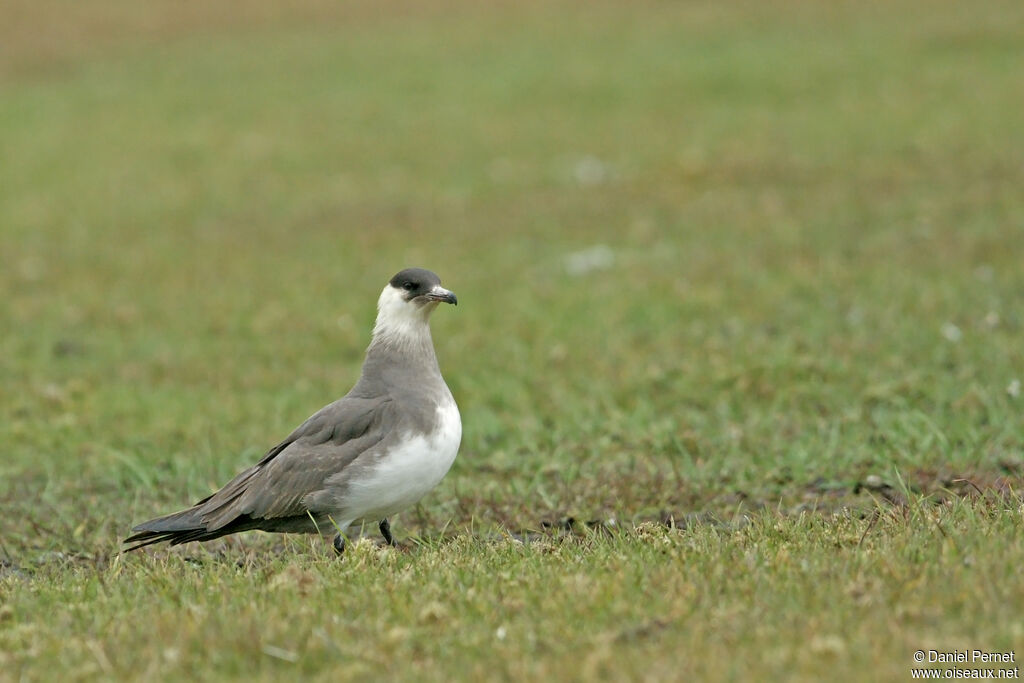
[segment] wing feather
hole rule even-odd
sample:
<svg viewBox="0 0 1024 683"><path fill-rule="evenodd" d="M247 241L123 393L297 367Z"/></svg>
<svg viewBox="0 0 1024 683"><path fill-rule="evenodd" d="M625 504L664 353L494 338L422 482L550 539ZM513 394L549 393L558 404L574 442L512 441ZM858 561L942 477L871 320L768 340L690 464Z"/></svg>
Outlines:
<svg viewBox="0 0 1024 683"><path fill-rule="evenodd" d="M393 402L388 399L370 399L346 397L326 406L308 419L287 438L269 451L256 465L242 472L220 490L197 505L200 518L208 531L214 531L227 525L240 516L268 520L307 514L307 509L303 502L306 497L321 490L326 480L342 472L361 456L382 441L398 422Z"/></svg>

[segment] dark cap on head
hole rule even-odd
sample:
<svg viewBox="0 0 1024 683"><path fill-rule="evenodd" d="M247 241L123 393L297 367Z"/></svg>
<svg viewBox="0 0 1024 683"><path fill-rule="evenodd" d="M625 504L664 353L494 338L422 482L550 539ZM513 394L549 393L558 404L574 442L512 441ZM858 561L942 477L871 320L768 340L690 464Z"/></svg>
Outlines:
<svg viewBox="0 0 1024 683"><path fill-rule="evenodd" d="M424 292L428 291L441 283L440 277L431 271L420 268L409 268L401 271L395 275L390 281L390 285L398 289L405 289L410 292L408 285L413 285Z"/></svg>
<svg viewBox="0 0 1024 683"><path fill-rule="evenodd" d="M457 298L453 293L441 287L439 277L431 271L420 268L409 268L399 272L389 282L390 286L403 291L405 300L409 301L422 297L428 300L457 304Z"/></svg>

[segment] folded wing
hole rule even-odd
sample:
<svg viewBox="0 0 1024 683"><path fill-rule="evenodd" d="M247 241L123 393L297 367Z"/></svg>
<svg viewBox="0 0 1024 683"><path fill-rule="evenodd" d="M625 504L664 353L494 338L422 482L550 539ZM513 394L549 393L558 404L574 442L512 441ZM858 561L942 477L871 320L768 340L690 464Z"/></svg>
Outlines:
<svg viewBox="0 0 1024 683"><path fill-rule="evenodd" d="M384 398L355 398L345 397L325 407L309 418L256 464L240 473L218 491L188 509L148 521L135 527L135 534L126 539L125 543L138 543L128 550L168 540L172 545L199 540L209 540L228 534L251 529L274 531L313 531L313 518L326 511L310 509L304 503L307 497L322 490L326 481L342 473L364 455L370 453L400 422L392 401Z"/></svg>

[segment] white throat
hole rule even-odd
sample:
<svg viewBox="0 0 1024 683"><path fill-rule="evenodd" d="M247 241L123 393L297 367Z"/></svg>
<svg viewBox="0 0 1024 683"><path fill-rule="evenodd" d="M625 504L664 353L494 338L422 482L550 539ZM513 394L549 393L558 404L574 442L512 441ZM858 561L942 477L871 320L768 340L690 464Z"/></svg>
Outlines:
<svg viewBox="0 0 1024 683"><path fill-rule="evenodd" d="M432 344L428 322L430 315L437 306L437 301L420 304L404 300L403 291L389 285L383 289L378 301L378 313L373 331L373 344L381 344L393 347L403 347L413 345Z"/></svg>

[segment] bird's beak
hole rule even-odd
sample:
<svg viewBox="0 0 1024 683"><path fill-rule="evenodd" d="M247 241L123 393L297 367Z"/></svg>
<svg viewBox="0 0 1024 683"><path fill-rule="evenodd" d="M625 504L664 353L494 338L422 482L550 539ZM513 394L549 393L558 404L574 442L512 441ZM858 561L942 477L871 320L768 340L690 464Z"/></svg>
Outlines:
<svg viewBox="0 0 1024 683"><path fill-rule="evenodd" d="M454 292L452 292L438 285L425 295L428 300L442 302L457 305L457 297Z"/></svg>

